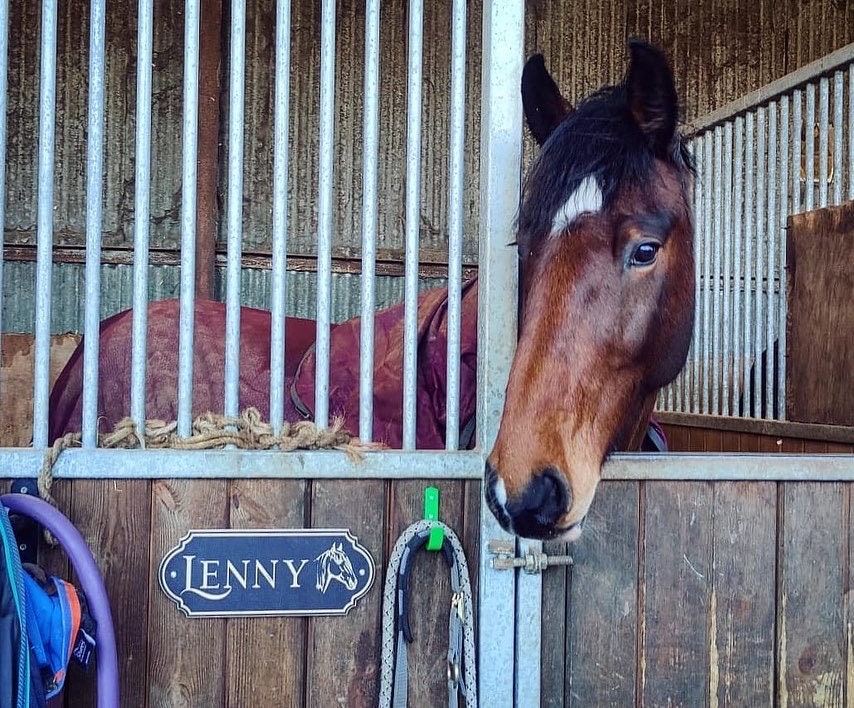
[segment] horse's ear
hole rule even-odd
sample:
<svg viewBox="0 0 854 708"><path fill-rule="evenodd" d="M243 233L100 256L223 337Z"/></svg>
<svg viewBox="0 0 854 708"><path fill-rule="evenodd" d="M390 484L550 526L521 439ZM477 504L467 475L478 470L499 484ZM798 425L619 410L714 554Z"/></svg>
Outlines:
<svg viewBox="0 0 854 708"><path fill-rule="evenodd" d="M679 110L677 94L671 69L663 52L642 40L631 38L628 43L631 57L625 84L627 92L629 108L634 119L655 155L665 157L670 153L675 137Z"/></svg>
<svg viewBox="0 0 854 708"><path fill-rule="evenodd" d="M544 59L541 54L535 54L529 58L523 69L521 87L523 107L529 129L538 145L542 146L553 131L572 110L568 103L562 96L557 86L545 67Z"/></svg>

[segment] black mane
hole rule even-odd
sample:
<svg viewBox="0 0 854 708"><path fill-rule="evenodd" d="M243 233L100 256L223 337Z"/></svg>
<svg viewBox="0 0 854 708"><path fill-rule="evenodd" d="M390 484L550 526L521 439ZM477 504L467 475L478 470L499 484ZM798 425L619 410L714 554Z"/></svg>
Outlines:
<svg viewBox="0 0 854 708"><path fill-rule="evenodd" d="M627 93L623 84L603 88L592 94L574 108L554 131L543 146L524 183L518 221L518 243L529 247L548 235L556 212L568 199L587 176L594 176L602 193L603 207L608 208L620 183L641 184L650 178L653 171L654 157L643 134L632 119L627 103ZM690 156L681 137L677 137L671 160L678 165L693 170Z"/></svg>

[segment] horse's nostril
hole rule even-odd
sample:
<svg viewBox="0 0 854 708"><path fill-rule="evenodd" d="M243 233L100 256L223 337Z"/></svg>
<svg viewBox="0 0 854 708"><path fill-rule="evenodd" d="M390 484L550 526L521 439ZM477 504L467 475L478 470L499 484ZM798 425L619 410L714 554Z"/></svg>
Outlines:
<svg viewBox="0 0 854 708"><path fill-rule="evenodd" d="M519 535L537 538L547 537L553 533L556 523L568 510L571 505L571 494L563 476L555 468L547 468L530 481L519 500L507 504L507 509L513 521L513 527Z"/></svg>

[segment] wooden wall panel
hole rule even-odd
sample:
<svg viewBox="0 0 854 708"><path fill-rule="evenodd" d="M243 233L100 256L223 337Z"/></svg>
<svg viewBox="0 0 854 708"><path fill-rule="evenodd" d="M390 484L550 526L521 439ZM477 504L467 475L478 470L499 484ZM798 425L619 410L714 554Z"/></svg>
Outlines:
<svg viewBox="0 0 854 708"><path fill-rule="evenodd" d="M575 562L569 573L569 591L565 597L567 622L566 641L567 656L563 706L630 705L635 702L639 668L635 659L638 642L639 513L640 509L639 482L614 482L602 483L590 512L582 539L569 547Z"/></svg>
<svg viewBox="0 0 854 708"><path fill-rule="evenodd" d="M792 216L788 219L787 240L788 298L786 413L789 420L809 423L854 426L854 386L850 386L851 374L854 370L854 310L851 306L851 294L854 290L854 201L836 207L830 207Z"/></svg>
<svg viewBox="0 0 854 708"><path fill-rule="evenodd" d="M779 699L782 704L803 705L843 706L847 679L846 658L849 632L844 623L844 599L849 589L847 567L851 532L847 495L842 484L817 484L799 483L784 485L781 514L783 520L781 546L781 583L779 589L777 631L778 635Z"/></svg>

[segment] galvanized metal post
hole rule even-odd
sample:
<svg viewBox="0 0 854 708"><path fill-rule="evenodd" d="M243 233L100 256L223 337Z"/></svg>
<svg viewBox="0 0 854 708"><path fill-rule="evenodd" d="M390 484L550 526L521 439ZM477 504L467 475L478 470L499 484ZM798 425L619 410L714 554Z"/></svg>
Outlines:
<svg viewBox="0 0 854 708"><path fill-rule="evenodd" d="M512 231L520 190L522 112L519 90L524 44L524 0L486 0L483 7L482 109L481 140L481 177L479 257L478 371L477 436L480 449L488 452L496 437L516 339L517 321L517 262ZM480 619L479 656L481 669L479 691L484 706L539 705L539 624L524 627L526 646L536 645L536 650L521 656L515 649L518 641L511 621L516 585L514 573L491 570L487 543L492 538L509 538L500 528L486 506L482 503L479 596ZM538 579L533 576L531 584L520 598L524 602L540 602Z"/></svg>

